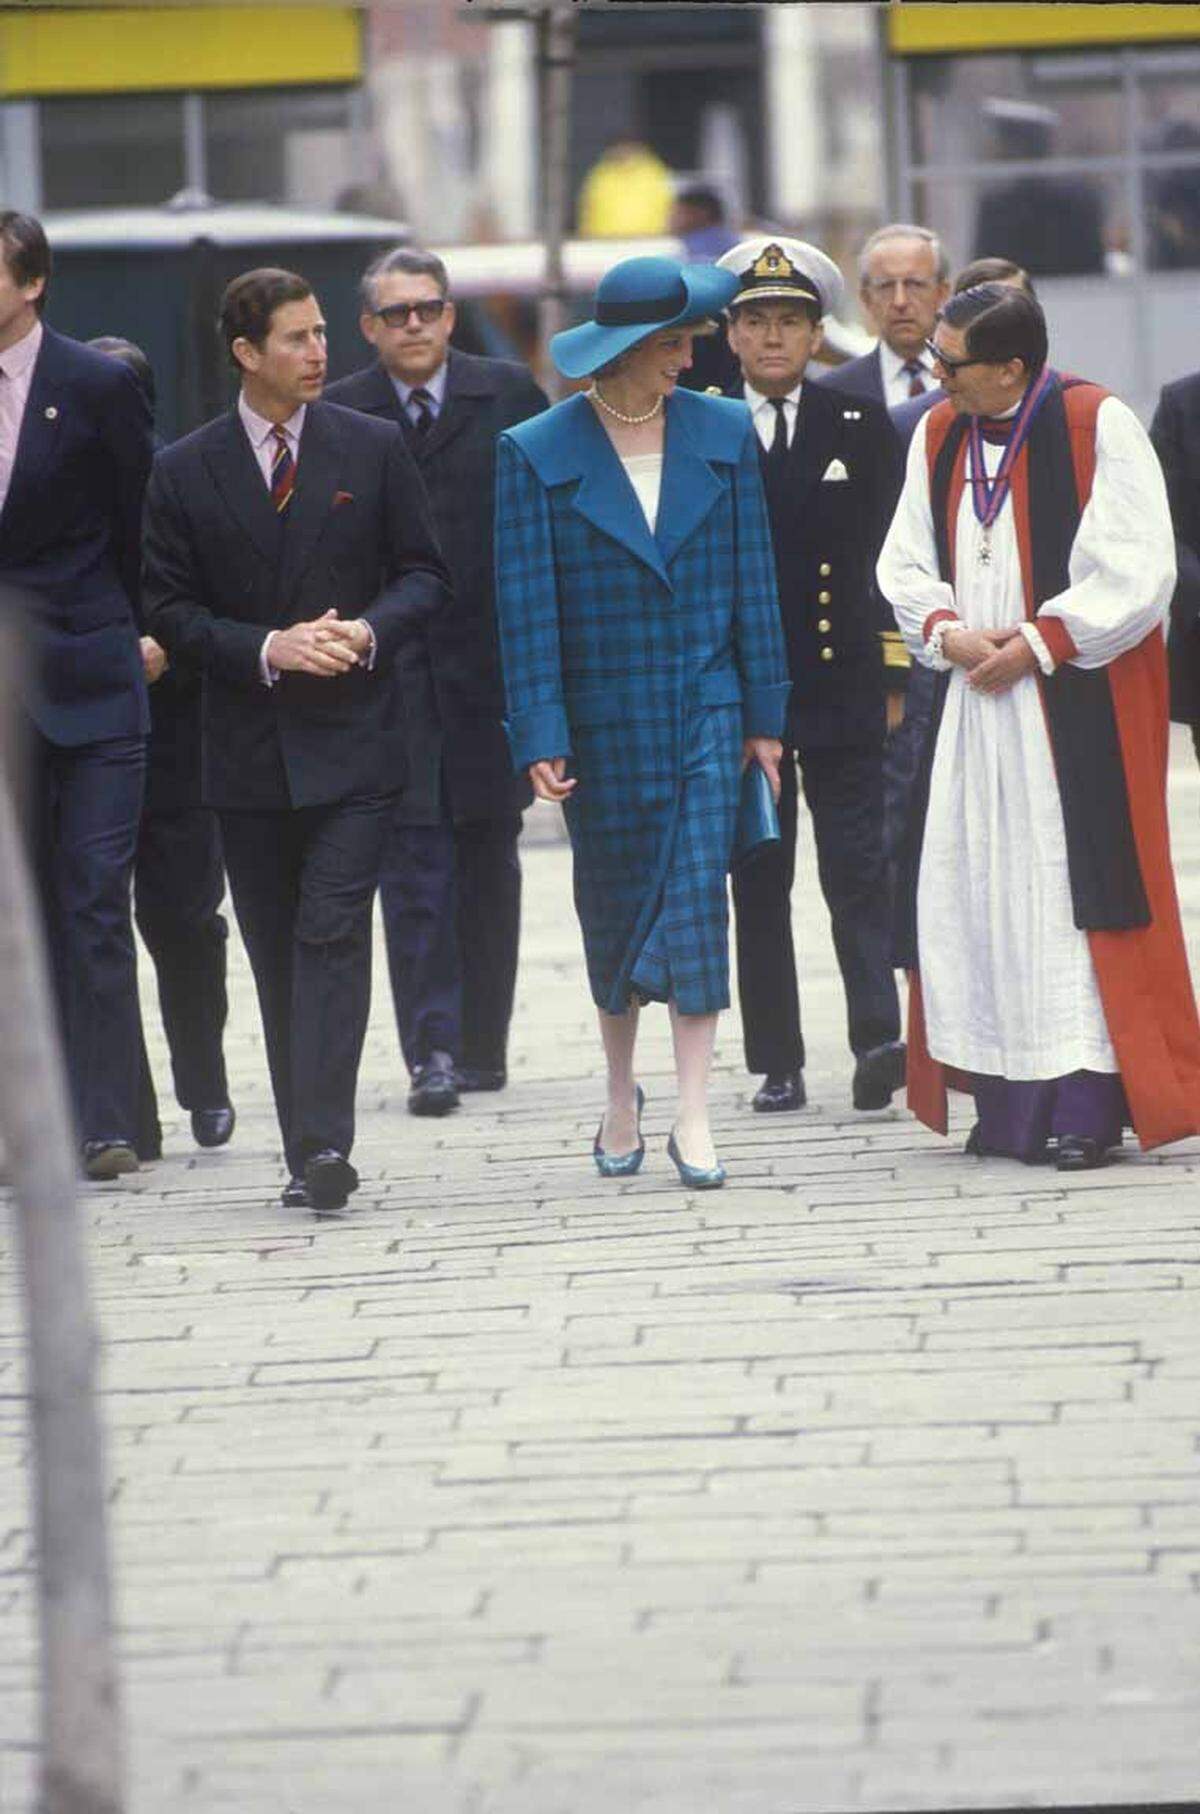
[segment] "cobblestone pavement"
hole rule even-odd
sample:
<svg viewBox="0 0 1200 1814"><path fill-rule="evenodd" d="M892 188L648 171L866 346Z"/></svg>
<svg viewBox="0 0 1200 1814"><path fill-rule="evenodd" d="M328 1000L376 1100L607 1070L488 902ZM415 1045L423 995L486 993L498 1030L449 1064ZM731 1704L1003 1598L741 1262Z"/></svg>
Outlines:
<svg viewBox="0 0 1200 1814"><path fill-rule="evenodd" d="M670 1115L665 1016L646 1016L647 1164L635 1181L601 1183L588 1158L601 1098L564 846L535 834L526 853L526 934L511 1087L439 1123L408 1118L385 987L378 988L361 1095L362 1211L352 1223L319 1225L277 1206L279 1170L256 1018L239 952L230 1053L240 1124L230 1149L199 1154L173 1111L163 1163L83 1196L106 1346L104 1380L134 1814L808 1814L821 1810L1191 1797L1200 1789L1200 1141L1077 1178L964 1157L899 1112L853 1113L840 996L810 860L796 897L812 1054L807 1111L789 1118L752 1117L733 1018L719 1037L716 1122L731 1185L716 1195L683 1194L663 1151ZM31 1807L34 1655L19 1326L6 1228L0 1374L0 1809ZM1190 930L1200 935L1200 777L1179 743L1172 780L1179 875Z"/></svg>

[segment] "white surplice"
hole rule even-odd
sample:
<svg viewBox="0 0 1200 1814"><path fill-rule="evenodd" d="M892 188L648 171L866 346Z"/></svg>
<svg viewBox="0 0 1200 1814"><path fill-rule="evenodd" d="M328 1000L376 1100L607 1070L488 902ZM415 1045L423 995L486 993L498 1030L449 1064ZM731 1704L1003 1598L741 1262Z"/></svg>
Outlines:
<svg viewBox="0 0 1200 1814"><path fill-rule="evenodd" d="M980 695L967 686L965 670L952 668L934 757L917 895L918 955L929 1055L947 1065L1015 1080L1051 1079L1078 1070L1117 1071L1085 933L1074 925L1062 811L1038 681L1031 674L1000 695ZM1040 606L1038 617L1061 617L1078 651L1076 666L1105 666L1164 623L1175 580L1173 534L1162 473L1148 438L1134 414L1116 398L1105 398L1098 411L1095 480L1070 555L1068 588ZM948 610L969 629L998 628L1024 622L1025 604L1011 500L1006 501L991 531L991 561L978 560L982 537L967 479L955 528L955 588L940 580L928 483L925 416L913 435L902 496L878 562L878 580L913 656L931 666L945 665L922 634L931 612ZM984 443L989 475L998 468L1004 448ZM1040 636L1034 648L1044 666L1051 660Z"/></svg>

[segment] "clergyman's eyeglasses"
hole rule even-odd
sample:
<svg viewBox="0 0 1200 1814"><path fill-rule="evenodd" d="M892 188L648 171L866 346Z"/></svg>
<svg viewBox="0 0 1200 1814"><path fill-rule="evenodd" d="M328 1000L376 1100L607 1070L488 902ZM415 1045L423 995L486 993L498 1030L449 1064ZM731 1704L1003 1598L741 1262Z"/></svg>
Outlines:
<svg viewBox="0 0 1200 1814"><path fill-rule="evenodd" d="M420 323L428 325L439 319L446 307L446 298L432 298L410 303L395 303L373 310L373 314L391 327L401 327L406 326L410 315L415 315Z"/></svg>
<svg viewBox="0 0 1200 1814"><path fill-rule="evenodd" d="M940 350L933 340L926 340L925 344L927 350L935 362L943 368L948 374L953 375L962 369L973 365L995 363L997 362L974 358L952 359Z"/></svg>

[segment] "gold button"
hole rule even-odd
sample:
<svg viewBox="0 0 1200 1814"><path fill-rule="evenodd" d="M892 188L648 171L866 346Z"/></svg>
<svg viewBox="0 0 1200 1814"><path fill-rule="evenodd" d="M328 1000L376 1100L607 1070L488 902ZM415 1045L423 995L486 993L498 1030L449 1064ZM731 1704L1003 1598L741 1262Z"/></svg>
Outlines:
<svg viewBox="0 0 1200 1814"><path fill-rule="evenodd" d="M822 562L819 567L819 575L824 578L830 576L832 571L831 565L827 562Z"/></svg>
<svg viewBox="0 0 1200 1814"><path fill-rule="evenodd" d="M821 605L827 605L831 603L831 593L827 590L821 590L817 596L817 602Z"/></svg>
<svg viewBox="0 0 1200 1814"><path fill-rule="evenodd" d="M827 634L831 629L831 621L824 617L819 619L817 627L820 634Z"/></svg>
<svg viewBox="0 0 1200 1814"><path fill-rule="evenodd" d="M821 651L821 659L826 662L834 660L834 652L830 646L824 646Z"/></svg>

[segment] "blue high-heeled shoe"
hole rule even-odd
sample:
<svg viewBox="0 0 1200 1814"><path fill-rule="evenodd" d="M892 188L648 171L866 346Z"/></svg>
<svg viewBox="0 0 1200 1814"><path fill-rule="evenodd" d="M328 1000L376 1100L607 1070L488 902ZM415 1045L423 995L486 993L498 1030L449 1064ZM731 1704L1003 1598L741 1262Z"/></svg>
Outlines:
<svg viewBox="0 0 1200 1814"><path fill-rule="evenodd" d="M597 1169L602 1177L611 1178L630 1177L639 1170L645 1156L645 1142L641 1135L641 1118L644 1105L644 1095L640 1085L635 1089L638 1135L639 1143L637 1148L626 1154L616 1156L605 1153L600 1144L604 1123L603 1116L594 1141L593 1155Z"/></svg>
<svg viewBox="0 0 1200 1814"><path fill-rule="evenodd" d="M673 1129L667 1142L667 1152L677 1169L682 1183L687 1189L702 1190L721 1188L725 1183L727 1175L724 1167L718 1163L714 1168L704 1168L693 1166L683 1159L677 1144Z"/></svg>

